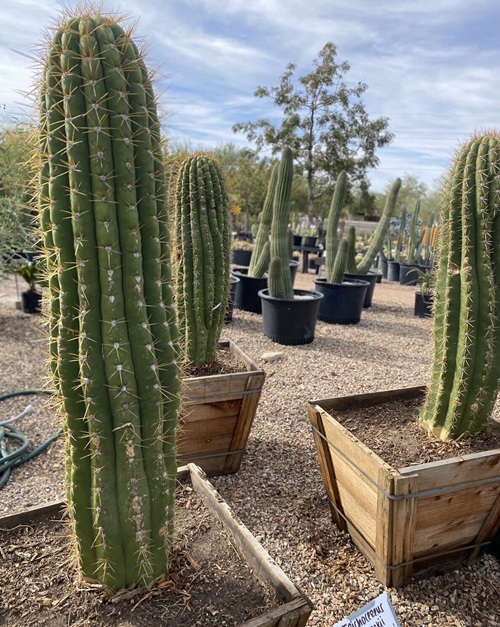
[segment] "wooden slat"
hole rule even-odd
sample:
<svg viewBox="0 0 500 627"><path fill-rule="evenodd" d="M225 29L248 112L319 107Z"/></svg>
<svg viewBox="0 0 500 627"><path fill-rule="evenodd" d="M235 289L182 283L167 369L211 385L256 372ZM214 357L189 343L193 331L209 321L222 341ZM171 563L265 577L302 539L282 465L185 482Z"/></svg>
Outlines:
<svg viewBox="0 0 500 627"><path fill-rule="evenodd" d="M180 422L181 426L189 426L189 423L194 423L208 419L219 418L223 419L227 416L237 416L240 412L242 402L241 398L224 401L200 403L183 408L180 418Z"/></svg>
<svg viewBox="0 0 500 627"><path fill-rule="evenodd" d="M415 497L406 499L394 500L391 525L391 532L392 544L390 552L390 580L392 586L399 587L411 578L414 566L410 563L414 555L414 549L417 505ZM417 474L403 477L399 476L394 477L393 490L395 496L411 495L419 490L419 478ZM400 565L399 569L391 568Z"/></svg>
<svg viewBox="0 0 500 627"><path fill-rule="evenodd" d="M279 596L285 601L289 601L299 596L303 596L295 586L259 543L255 539L249 531L235 515L207 479L205 474L197 465L189 464L193 486L205 505L219 517L231 535L238 550L243 556L257 577L274 588Z"/></svg>
<svg viewBox="0 0 500 627"><path fill-rule="evenodd" d="M244 395L240 408L240 413L239 420L234 431L233 437L229 449L230 451L241 450L245 447L248 440L255 415L256 415L257 407L261 394L261 390L264 383L265 375L260 373L256 373L249 376L246 389L251 390L259 389L256 393ZM235 455L227 456L224 471L226 473L236 472L240 466L242 459L243 453Z"/></svg>
<svg viewBox="0 0 500 627"><path fill-rule="evenodd" d="M500 481L500 448L485 452L469 454L462 457L416 465L399 469L400 474L415 473L419 474L420 491L435 489L447 486L454 486L473 481L496 478Z"/></svg>
<svg viewBox="0 0 500 627"><path fill-rule="evenodd" d="M489 513L486 517L481 528L478 533L475 539L475 544L480 545L483 543L491 541L495 535L500 525L500 493L495 502L492 506ZM473 550L469 558L468 563L470 564L476 561L479 557L483 549L479 546Z"/></svg>
<svg viewBox="0 0 500 627"><path fill-rule="evenodd" d="M355 407L368 407L394 400L400 400L417 398L425 396L426 386L414 386L406 388L385 390L333 398L309 401L313 405L317 405L327 411L343 410Z"/></svg>
<svg viewBox="0 0 500 627"><path fill-rule="evenodd" d="M4 516L0 518L0 528L11 528L20 525L28 524L38 517L45 515L55 515L59 514L65 510L66 504L62 501L56 501L42 506L38 506L16 512L12 514Z"/></svg>
<svg viewBox="0 0 500 627"><path fill-rule="evenodd" d="M308 417L313 427L313 434L322 477L330 502L331 511L334 520L339 529L343 531L347 531L346 520L342 517L343 511L343 507L337 487L335 468L332 462L329 445L319 434L324 435L324 430L322 418L322 413L318 407L308 403L307 406Z"/></svg>
<svg viewBox="0 0 500 627"><path fill-rule="evenodd" d="M240 627L304 627L311 613L312 609L311 605L303 598L299 597L279 607L274 608L258 617L248 620L238 626Z"/></svg>
<svg viewBox="0 0 500 627"><path fill-rule="evenodd" d="M393 544L392 531L393 531L392 524L394 501L390 500L386 494L393 494L393 488L394 476L385 469L381 467L379 471L378 484L385 492L379 491L378 496L378 505L376 519L377 523L376 530L375 552L378 558L374 563L375 575L380 582L387 586L391 586L391 571L386 568L386 565L391 563L391 552Z"/></svg>

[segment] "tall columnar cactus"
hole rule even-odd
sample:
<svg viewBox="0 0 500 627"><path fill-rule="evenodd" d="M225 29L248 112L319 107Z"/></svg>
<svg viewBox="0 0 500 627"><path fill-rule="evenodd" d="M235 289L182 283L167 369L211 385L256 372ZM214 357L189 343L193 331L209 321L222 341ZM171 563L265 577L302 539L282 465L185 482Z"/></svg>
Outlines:
<svg viewBox="0 0 500 627"><path fill-rule="evenodd" d="M223 174L216 160L207 154L196 154L188 156L181 165L176 182L175 207L176 259L177 268L176 285L176 301L179 319L181 356L186 363L195 366L203 365L214 357L224 324L224 318L229 296L230 280L230 250L231 232L229 202Z"/></svg>
<svg viewBox="0 0 500 627"><path fill-rule="evenodd" d="M408 242L406 254L406 260L408 264L412 264L417 263L420 245L423 235L423 229L419 229L418 223L419 225L420 204L421 206L420 200L417 200L412 217L408 224L409 230Z"/></svg>
<svg viewBox="0 0 500 627"><path fill-rule="evenodd" d="M391 187L387 196L383 212L367 251L357 266L357 274L367 274L373 264L375 258L383 245L386 234L389 228L391 216L394 214L397 198L401 185L401 181L398 177Z"/></svg>
<svg viewBox="0 0 500 627"><path fill-rule="evenodd" d="M293 173L293 154L290 148L286 147L283 151L277 172L273 204L273 217L271 227L270 253L271 257L269 287L269 293L271 297L293 299L293 288L289 263L289 239L288 226ZM280 263L274 260L279 257Z"/></svg>
<svg viewBox="0 0 500 627"><path fill-rule="evenodd" d="M354 226L349 226L348 232L346 240L348 243L348 252L346 266L346 273L356 273L356 230Z"/></svg>
<svg viewBox="0 0 500 627"><path fill-rule="evenodd" d="M396 245L395 250L394 261L399 264L401 260L401 256L404 244L404 239L406 230L407 218L407 211L406 207L403 207L399 224Z"/></svg>
<svg viewBox="0 0 500 627"><path fill-rule="evenodd" d="M279 164L277 162L272 170L262 211L259 216L259 220L258 229L255 241L255 246L253 250L248 270L248 276L255 277L263 277L269 268L270 256L270 250L269 239L273 215L273 205L276 182Z"/></svg>
<svg viewBox="0 0 500 627"><path fill-rule="evenodd" d="M344 206L345 198L347 190L347 175L345 171L342 171L337 178L328 216L325 246L326 252L326 267L327 281L331 283L331 278L333 273L333 269L339 245L337 232L341 213Z"/></svg>
<svg viewBox="0 0 500 627"><path fill-rule="evenodd" d="M497 395L500 373L500 228L499 205L500 133L490 133L470 139L458 154L449 176L442 216L436 285L434 325L434 356L431 380L421 419L422 427L443 440L479 433L485 424Z"/></svg>
<svg viewBox="0 0 500 627"><path fill-rule="evenodd" d="M86 14L70 19L55 31L44 65L41 93L40 145L41 153L40 211L50 277L49 317L50 365L65 427L67 498L82 575L117 589L136 583L147 584L166 571L172 539L173 499L176 480L176 434L179 388L176 318L172 303L164 174L159 124L151 82L142 57L129 34L112 18Z"/></svg>

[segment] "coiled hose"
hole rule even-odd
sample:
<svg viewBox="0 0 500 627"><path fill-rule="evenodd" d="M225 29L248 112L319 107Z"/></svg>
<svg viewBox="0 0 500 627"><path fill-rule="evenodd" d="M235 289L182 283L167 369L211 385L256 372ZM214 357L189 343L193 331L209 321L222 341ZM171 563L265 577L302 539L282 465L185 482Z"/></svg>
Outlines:
<svg viewBox="0 0 500 627"><path fill-rule="evenodd" d="M9 424L16 420L35 411L30 404L20 415L0 422L0 490L6 483L10 475L12 469L35 457L49 446L62 432L61 428L51 437L32 451L27 452L31 441L21 432ZM42 394L51 395L54 393L46 390L26 390L11 393L0 396L0 401L19 396ZM20 444L13 452L8 453L7 439L15 440Z"/></svg>

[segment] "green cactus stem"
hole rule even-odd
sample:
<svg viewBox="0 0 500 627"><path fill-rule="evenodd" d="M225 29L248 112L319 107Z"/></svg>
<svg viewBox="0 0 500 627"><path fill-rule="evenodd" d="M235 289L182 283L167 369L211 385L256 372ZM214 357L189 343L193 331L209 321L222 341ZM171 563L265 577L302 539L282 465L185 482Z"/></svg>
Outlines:
<svg viewBox="0 0 500 627"><path fill-rule="evenodd" d="M293 154L291 148L287 147L283 150L277 173L273 204L273 217L271 227L271 233L270 254L271 258L270 269L269 294L273 297L293 299L294 295L289 262L289 242L288 227L293 171ZM279 258L281 263L276 262L274 258ZM271 271L273 267L273 278L271 281Z"/></svg>
<svg viewBox="0 0 500 627"><path fill-rule="evenodd" d="M497 395L500 373L500 251L499 187L498 174L500 163L500 134L488 133L474 137L459 151L449 177L442 215L436 285L434 323L434 356L430 385L421 418L422 428L443 440L477 434L486 423Z"/></svg>
<svg viewBox="0 0 500 627"><path fill-rule="evenodd" d="M337 234L340 216L344 205L348 181L346 172L342 171L337 178L328 216L325 247L326 257L326 268L327 280L329 283L334 282L330 280L332 275L339 244Z"/></svg>
<svg viewBox="0 0 500 627"><path fill-rule="evenodd" d="M66 470L66 492L79 562L84 577L117 589L135 584L148 585L167 570L172 540L173 502L177 468L175 452L180 383L177 361L177 330L170 283L168 230L166 225L165 188L160 131L153 92L144 61L128 32L112 17L84 14L69 19L55 31L45 62L41 95L40 140L41 159L40 210L49 276L49 339L51 370L65 428L67 457Z"/></svg>
<svg viewBox="0 0 500 627"><path fill-rule="evenodd" d="M328 280L328 283L337 284L342 284L344 281L344 274L347 269L350 245L348 239L343 239L341 242L336 256L332 274L331 277L332 281Z"/></svg>
<svg viewBox="0 0 500 627"><path fill-rule="evenodd" d="M401 217L398 229L398 234L395 251L394 260L396 263L400 263L402 251L404 243L407 219L407 210L405 206L402 209Z"/></svg>
<svg viewBox="0 0 500 627"><path fill-rule="evenodd" d="M230 289L230 246L231 234L229 204L223 173L216 160L208 154L196 154L187 157L181 165L176 182L175 203L175 214L177 281L176 299L178 311L181 353L185 362L193 366L203 365L215 356L223 325Z"/></svg>
<svg viewBox="0 0 500 627"><path fill-rule="evenodd" d="M372 266L375 258L383 245L384 239L389 228L391 216L394 214L397 198L401 185L401 181L398 177L394 182L389 191L381 218L374 233L368 249L363 258L357 265L357 274L367 274Z"/></svg>
<svg viewBox="0 0 500 627"><path fill-rule="evenodd" d="M408 242L406 254L406 260L408 264L414 264L418 262L418 257L423 234L423 230L419 229L418 222L419 224L420 200L417 200L412 217L408 224L409 230Z"/></svg>
<svg viewBox="0 0 500 627"><path fill-rule="evenodd" d="M350 226L348 230L346 241L348 242L348 249L346 267L345 272L350 273L356 273L356 230L354 226Z"/></svg>
<svg viewBox="0 0 500 627"><path fill-rule="evenodd" d="M262 211L259 215L259 220L258 229L255 241L255 246L252 253L248 270L248 276L255 277L263 277L269 268L270 259L269 238L273 215L273 203L279 164L277 162L272 170Z"/></svg>

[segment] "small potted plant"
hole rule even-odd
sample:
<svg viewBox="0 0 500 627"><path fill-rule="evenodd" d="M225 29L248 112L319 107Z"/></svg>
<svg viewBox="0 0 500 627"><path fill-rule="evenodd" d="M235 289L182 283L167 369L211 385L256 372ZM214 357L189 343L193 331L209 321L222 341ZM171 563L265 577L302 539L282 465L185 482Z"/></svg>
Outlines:
<svg viewBox="0 0 500 627"><path fill-rule="evenodd" d="M37 313L41 313L41 304L42 294L38 287L38 283L41 278L42 267L41 266L42 262L38 259L32 260L25 260L18 262L13 262L11 269L13 273L22 277L30 287L21 293L21 300L23 312L32 314Z"/></svg>
<svg viewBox="0 0 500 627"><path fill-rule="evenodd" d="M415 294L414 315L420 317L432 317L432 308L434 297L434 285L435 277L433 272L427 272L417 269L418 275L418 281L417 286L419 287Z"/></svg>

